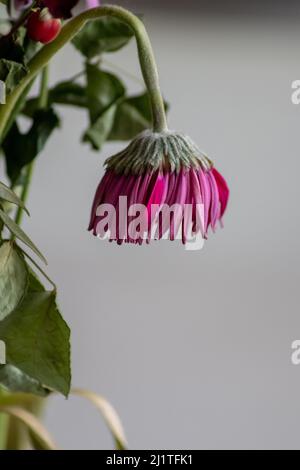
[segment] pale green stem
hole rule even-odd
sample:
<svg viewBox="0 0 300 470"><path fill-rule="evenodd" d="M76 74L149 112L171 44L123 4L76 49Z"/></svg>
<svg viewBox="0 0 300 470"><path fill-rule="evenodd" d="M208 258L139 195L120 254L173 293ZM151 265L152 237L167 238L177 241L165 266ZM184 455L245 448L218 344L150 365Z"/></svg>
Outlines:
<svg viewBox="0 0 300 470"><path fill-rule="evenodd" d="M24 182L24 183L20 197L21 200L25 203L27 199L32 178L34 163L32 162L30 163L29 163L25 169ZM17 225L21 225L23 215L24 211L20 206L17 210L16 214L15 221Z"/></svg>
<svg viewBox="0 0 300 470"><path fill-rule="evenodd" d="M48 104L48 95L49 95L48 91L49 71L49 67L45 66L43 69L41 76L40 90L38 102L38 107L39 109L43 109L47 108Z"/></svg>
<svg viewBox="0 0 300 470"><path fill-rule="evenodd" d="M0 451L2 450L6 450L7 445L8 431L8 427L9 419L8 415L1 413L0 414ZM0 400L1 402L1 397Z"/></svg>
<svg viewBox="0 0 300 470"><path fill-rule="evenodd" d="M42 71L41 76L40 90L39 97L38 105L39 109L46 108L48 103L48 83L49 67L45 66ZM25 204L27 199L32 178L34 167L34 161L30 162L25 169L25 177L24 175L25 180L20 198ZM15 221L17 225L21 225L24 210L20 207L19 207L16 214Z"/></svg>
<svg viewBox="0 0 300 470"><path fill-rule="evenodd" d="M0 135L2 135L6 123L21 93L29 83L64 45L68 43L84 25L88 21L97 19L106 16L111 16L127 24L133 31L135 35L138 49L140 64L145 84L149 94L153 117L153 130L156 132L162 132L167 130L167 124L164 104L160 90L158 73L154 56L150 40L146 30L141 20L130 12L120 7L116 6L105 5L105 6L87 10L67 22L56 39L52 42L41 49L28 64L29 71L20 83L14 90L8 98L6 105L0 108Z"/></svg>

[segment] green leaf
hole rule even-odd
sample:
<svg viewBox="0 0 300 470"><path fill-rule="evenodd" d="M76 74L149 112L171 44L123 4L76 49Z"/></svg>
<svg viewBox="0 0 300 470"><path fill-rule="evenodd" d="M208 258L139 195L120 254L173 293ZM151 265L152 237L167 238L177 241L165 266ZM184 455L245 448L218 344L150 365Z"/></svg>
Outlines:
<svg viewBox="0 0 300 470"><path fill-rule="evenodd" d="M26 293L28 285L28 269L24 258L18 249L14 245L13 243L7 241L2 244L0 248L0 322L6 317L19 305Z"/></svg>
<svg viewBox="0 0 300 470"><path fill-rule="evenodd" d="M34 271L30 268L29 269L29 279L28 292L42 292L46 290L40 281L38 277Z"/></svg>
<svg viewBox="0 0 300 470"><path fill-rule="evenodd" d="M83 55L89 59L106 52L113 52L120 49L128 43L133 36L133 31L124 23L114 18L105 17L94 21L88 22L80 32L75 37L72 42L75 46Z"/></svg>
<svg viewBox="0 0 300 470"><path fill-rule="evenodd" d="M15 392L14 395L15 397L17 392L29 393L40 396L46 396L49 394L49 390L43 386L40 382L21 371L21 370L10 364L3 365L5 366L0 366L0 385L4 387L11 392ZM29 293L40 292L44 292L46 291L35 272L27 265L28 273L29 277L27 292ZM3 403L3 400L0 396L0 402ZM25 394L25 399L27 396ZM10 403L8 400L8 404Z"/></svg>
<svg viewBox="0 0 300 470"><path fill-rule="evenodd" d="M6 159L7 173L12 183L14 185L20 176L22 168L32 162L42 150L55 128L59 127L59 119L55 112L51 108L46 110L37 110L34 114L32 125L28 132L26 134L22 134L19 129L18 124L14 123L5 138L2 146L5 154Z"/></svg>
<svg viewBox="0 0 300 470"><path fill-rule="evenodd" d="M119 104L116 114L113 128L109 136L109 140L130 140L136 136L139 133L146 129L151 127L152 123L152 116L148 93L142 95L126 99Z"/></svg>
<svg viewBox="0 0 300 470"><path fill-rule="evenodd" d="M0 209L0 218L4 224L16 238L23 242L26 245L46 264L47 264L47 262L45 258L39 250L25 233L5 212Z"/></svg>
<svg viewBox="0 0 300 470"><path fill-rule="evenodd" d="M33 57L38 51L41 48L42 44L38 42L31 40L28 36L26 27L22 28L19 28L18 32L22 34L23 32L22 48L23 46L23 60L25 64L26 65Z"/></svg>
<svg viewBox="0 0 300 470"><path fill-rule="evenodd" d="M0 61L0 78L6 85L6 93L9 94L27 73L26 67L20 63L10 60L5 59L1 58Z"/></svg>
<svg viewBox="0 0 300 470"><path fill-rule="evenodd" d="M119 102L124 96L126 91L123 84L115 75L99 70L96 65L87 64L86 72L87 74L87 95L90 119L90 126L84 135L83 140L91 143L94 149L100 149L110 133L114 122L115 113Z"/></svg>
<svg viewBox="0 0 300 470"><path fill-rule="evenodd" d="M26 100L26 98L35 80L35 77L27 86L21 94L16 103L9 117L2 135L2 140L3 142L6 137L8 132L15 121L18 115L23 107Z"/></svg>
<svg viewBox="0 0 300 470"><path fill-rule="evenodd" d="M69 81L65 81L59 83L49 91L49 96L50 102L54 103L71 105L79 107L87 107L87 100L85 88L81 85L77 83Z"/></svg>
<svg viewBox="0 0 300 470"><path fill-rule="evenodd" d="M86 90L91 122L93 122L104 112L111 106L117 103L117 101L125 95L125 88L123 84L115 75L101 70L95 65L87 64L86 68L87 84L87 88Z"/></svg>
<svg viewBox="0 0 300 470"><path fill-rule="evenodd" d="M67 81L56 84L58 85L49 90L49 94L48 99L49 104L58 104L74 106L82 108L88 108L88 105L85 87L81 85L74 82ZM27 100L26 104L22 111L24 115L28 117L32 117L38 108L39 100L38 98L32 98Z"/></svg>
<svg viewBox="0 0 300 470"><path fill-rule="evenodd" d="M98 119L92 124L84 134L83 138L83 142L89 142L94 150L100 150L111 132L113 125L115 117L116 109L117 109L116 105L112 105L112 106L102 113Z"/></svg>
<svg viewBox="0 0 300 470"><path fill-rule="evenodd" d="M19 369L48 388L58 391L67 396L69 392L71 376L70 369L70 331L57 308L55 292L29 292L20 306L0 323L0 337L6 345L7 362Z"/></svg>
<svg viewBox="0 0 300 470"><path fill-rule="evenodd" d="M114 124L110 134L107 140L132 140L136 135L144 130L152 127L152 114L148 92L144 92L146 93L124 99L118 106L116 111ZM165 102L165 109L168 110L168 104Z"/></svg>
<svg viewBox="0 0 300 470"><path fill-rule="evenodd" d="M0 384L6 389L11 392L17 392L30 393L36 395L42 396L46 396L49 394L49 390L45 389L39 382L26 374L17 368L9 364L5 364L7 365L0 366Z"/></svg>
<svg viewBox="0 0 300 470"><path fill-rule="evenodd" d="M20 207L26 211L29 216L29 213L24 204L22 200L7 186L1 182L0 183L0 199L2 199L6 201L14 204Z"/></svg>

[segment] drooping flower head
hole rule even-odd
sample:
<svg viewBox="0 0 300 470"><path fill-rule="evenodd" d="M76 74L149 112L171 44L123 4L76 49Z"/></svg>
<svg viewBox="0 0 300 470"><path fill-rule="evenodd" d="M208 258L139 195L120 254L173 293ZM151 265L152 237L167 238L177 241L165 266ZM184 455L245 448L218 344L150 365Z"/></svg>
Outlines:
<svg viewBox="0 0 300 470"><path fill-rule="evenodd" d="M107 170L97 189L92 208L89 228L94 235L114 241L120 244L124 242L141 244L152 239L168 238L172 240L180 238L184 244L192 237L199 235L206 239L209 226L214 232L218 223L222 223L222 218L228 202L229 190L225 180L209 160L188 137L176 132L155 133L146 131L136 137L126 149L106 161Z"/></svg>

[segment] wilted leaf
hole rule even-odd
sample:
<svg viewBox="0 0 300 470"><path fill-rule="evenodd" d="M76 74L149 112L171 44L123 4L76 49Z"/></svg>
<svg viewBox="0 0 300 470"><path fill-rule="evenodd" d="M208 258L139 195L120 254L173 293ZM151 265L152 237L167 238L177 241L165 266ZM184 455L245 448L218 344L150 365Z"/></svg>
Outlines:
<svg viewBox="0 0 300 470"><path fill-rule="evenodd" d="M20 407L12 406L0 406L0 413L6 413L20 420L29 430L33 434L35 438L39 443L39 448L45 450L57 450L56 446L54 442L48 432L40 422L35 416L35 415L24 409Z"/></svg>
<svg viewBox="0 0 300 470"><path fill-rule="evenodd" d="M88 22L72 41L76 48L86 57L90 59L105 52L112 52L121 48L127 44L133 36L133 31L124 23L114 18L105 17L92 21Z"/></svg>
<svg viewBox="0 0 300 470"><path fill-rule="evenodd" d="M12 90L16 87L25 75L26 75L27 71L26 67L20 63L10 60L5 59L1 58L0 61L0 80L5 81L6 89L6 94L10 94Z"/></svg>
<svg viewBox="0 0 300 470"><path fill-rule="evenodd" d="M7 186L1 182L0 183L0 199L14 204L20 207L27 212L28 216L29 214L29 213L24 204L22 200Z"/></svg>
<svg viewBox="0 0 300 470"><path fill-rule="evenodd" d="M20 252L14 245L14 243L7 241L0 246L0 322L11 313L19 304L25 295L27 290L28 282L28 269L23 256Z"/></svg>
<svg viewBox="0 0 300 470"><path fill-rule="evenodd" d="M103 417L115 441L116 447L119 450L123 450L127 448L127 442L124 430L120 419L118 415L113 407L105 398L100 395L95 393L88 390L78 389L74 389L70 392L73 394L78 395L86 399L92 403L99 411Z"/></svg>
<svg viewBox="0 0 300 470"><path fill-rule="evenodd" d="M46 396L49 394L49 390L45 389L39 382L26 374L17 368L9 364L0 366L0 384L6 389L11 392L18 392L29 393L41 396Z"/></svg>
<svg viewBox="0 0 300 470"><path fill-rule="evenodd" d="M70 331L57 308L55 292L29 292L20 306L0 323L0 337L6 345L7 362L13 365L48 388L56 390L67 396L69 392L70 384L70 346L69 341Z"/></svg>
<svg viewBox="0 0 300 470"><path fill-rule="evenodd" d="M23 242L26 245L46 264L47 264L47 262L45 258L39 250L25 233L5 212L0 209L0 218L4 224L16 238Z"/></svg>

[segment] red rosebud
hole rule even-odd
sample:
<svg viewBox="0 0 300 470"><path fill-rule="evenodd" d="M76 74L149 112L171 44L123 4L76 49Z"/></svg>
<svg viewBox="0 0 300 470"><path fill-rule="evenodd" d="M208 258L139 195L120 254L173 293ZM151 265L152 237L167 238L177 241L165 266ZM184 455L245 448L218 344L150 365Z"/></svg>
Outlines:
<svg viewBox="0 0 300 470"><path fill-rule="evenodd" d="M28 19L27 24L27 31L29 38L37 42L40 42L44 44L48 43L52 41L56 38L59 33L61 29L61 20L56 18L52 17L46 9L41 11L35 11L31 13Z"/></svg>

